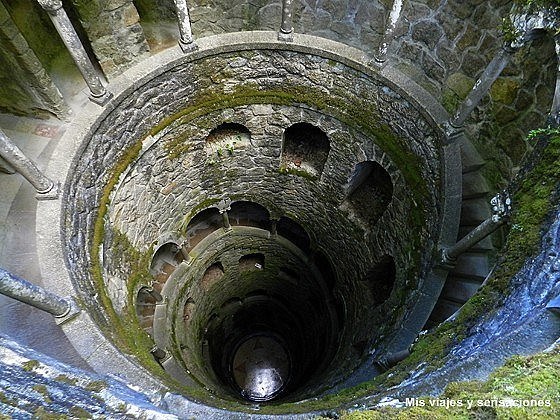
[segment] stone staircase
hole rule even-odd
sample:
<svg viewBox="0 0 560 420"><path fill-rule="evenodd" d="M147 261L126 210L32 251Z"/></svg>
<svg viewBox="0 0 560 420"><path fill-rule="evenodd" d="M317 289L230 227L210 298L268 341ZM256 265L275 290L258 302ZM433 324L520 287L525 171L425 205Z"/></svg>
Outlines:
<svg viewBox="0 0 560 420"><path fill-rule="evenodd" d="M449 273L445 285L439 298L425 327L431 328L446 320L461 308L466 302L480 287L491 270L496 249L493 243L492 235L482 240L467 252L461 255L457 260L455 267ZM484 162L469 142L465 142L461 145L462 165L462 205L459 232L457 240L461 239L483 221L491 216L490 200L494 194L489 186L481 171L484 166Z"/></svg>

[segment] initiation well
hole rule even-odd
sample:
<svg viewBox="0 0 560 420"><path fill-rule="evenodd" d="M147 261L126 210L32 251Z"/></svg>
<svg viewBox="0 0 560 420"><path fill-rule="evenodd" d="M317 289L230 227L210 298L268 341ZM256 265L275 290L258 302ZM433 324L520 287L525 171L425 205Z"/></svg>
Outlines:
<svg viewBox="0 0 560 420"><path fill-rule="evenodd" d="M69 246L68 258L75 283L89 295L86 303L97 322L124 353L133 353L155 377L172 378L187 387L227 400L294 401L318 395L336 385L341 386L363 368L375 375L370 357L405 349L429 316L429 305L418 305L421 298L433 304L438 294L426 291L435 244L440 236L445 168L440 131L423 109L395 84L349 60L311 50L304 52L269 49L246 51L242 48L218 56L204 51L186 59L175 60L120 95L114 108L106 111L92 129L68 183L65 236ZM276 367L259 371L238 368L271 364L271 357ZM266 376L269 385L256 387Z"/></svg>

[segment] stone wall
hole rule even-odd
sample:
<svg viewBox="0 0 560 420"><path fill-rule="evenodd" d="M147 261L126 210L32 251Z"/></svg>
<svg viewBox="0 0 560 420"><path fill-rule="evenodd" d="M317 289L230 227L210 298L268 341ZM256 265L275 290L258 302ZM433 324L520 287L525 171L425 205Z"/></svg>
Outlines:
<svg viewBox="0 0 560 420"><path fill-rule="evenodd" d="M47 116L51 113L59 117L67 116L68 109L59 91L50 78L38 57L30 47L27 41L19 30L7 9L0 2L0 111L18 114L28 114L41 117Z"/></svg>
<svg viewBox="0 0 560 420"><path fill-rule="evenodd" d="M110 1L98 0L90 1L72 0L82 25L91 43L91 47L96 56L103 71L109 77L114 77L148 56L149 49L142 28L139 24L139 16L132 0L114 0Z"/></svg>
<svg viewBox="0 0 560 420"><path fill-rule="evenodd" d="M388 337L405 317L418 294L411 293L423 280L438 238L442 188L439 134L418 108L374 76L363 73L339 62L301 53L254 50L208 57L178 64L136 86L93 126L67 185L64 231L68 249L68 261L77 289L82 291L88 307L101 325L116 322L101 308L108 303L103 296L131 304L133 297L128 292L133 268L125 263L113 240L113 230L126 236L126 242L136 256L149 255L151 247L166 232L179 232L198 211L213 205L221 198L244 199L263 204L276 217L286 215L298 221L310 234L313 246L337 262L335 269L339 279L337 289L348 319L360 329L346 329L344 341L349 343ZM394 185L393 199L376 226L366 226L345 204L344 186L349 180L356 164L366 160L377 161L391 176ZM308 122L320 128L330 138L330 151L322 173L317 177L304 172L280 173L280 159L283 130L298 122ZM366 311L369 293L365 284L356 283L382 255L393 255L398 269L395 293L383 304ZM207 148L206 136L223 122L243 124L251 134L251 142L220 154ZM118 294L107 296L107 291L99 288L109 270L113 279L121 279L121 286L111 287ZM330 380L336 380L338 371L333 370ZM102 264L102 271L97 271L97 257ZM374 324L378 329L374 338L371 333ZM398 311L387 311L388 307L398 307ZM94 280L89 272L98 273Z"/></svg>
<svg viewBox="0 0 560 420"><path fill-rule="evenodd" d="M503 43L501 32L502 19L508 15L512 6L511 0L443 0L413 0L405 2L392 40L389 45L389 65L397 67L431 93L450 113L454 112ZM556 77L553 40L549 38L524 47L514 55L512 62L504 71L488 95L470 118L467 133L487 163L484 173L494 184L502 184L511 176L512 170L519 163L527 148L524 138L528 131L543 124L550 109ZM327 38L359 48L373 57L382 39L392 2L388 0L333 1L301 0L294 2L294 31ZM281 16L281 1L250 2L217 0L191 0L189 6L195 37L245 30L279 30ZM146 21L171 21L175 17L172 2L158 1L156 6L149 6L146 1L138 1L146 12Z"/></svg>

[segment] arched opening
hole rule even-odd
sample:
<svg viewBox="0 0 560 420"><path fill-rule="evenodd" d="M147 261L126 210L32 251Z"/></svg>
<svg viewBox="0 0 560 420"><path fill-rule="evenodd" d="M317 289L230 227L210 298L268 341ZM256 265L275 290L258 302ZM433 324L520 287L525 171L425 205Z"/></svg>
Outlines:
<svg viewBox="0 0 560 420"><path fill-rule="evenodd" d="M379 163L372 161L365 161L357 164L353 171L347 186L347 200L357 216L369 225L373 226L385 211L391 200L393 192L393 184L389 174Z"/></svg>
<svg viewBox="0 0 560 420"><path fill-rule="evenodd" d="M212 207L204 210L196 214L189 222L186 229L186 235L184 246L185 252L189 252L203 239L211 233L223 227L222 216L217 208Z"/></svg>
<svg viewBox="0 0 560 420"><path fill-rule="evenodd" d="M244 126L238 123L224 123L211 130L206 139L207 154L213 161L225 159L234 155L235 151L244 148L250 145L251 135L250 131Z"/></svg>
<svg viewBox="0 0 560 420"><path fill-rule="evenodd" d="M221 262L216 262L207 268L201 280L201 287L207 292L224 274L224 268Z"/></svg>
<svg viewBox="0 0 560 420"><path fill-rule="evenodd" d="M395 285L396 273L396 266L393 257L389 255L383 255L366 275L365 280L368 284L373 300L376 304L380 304L386 301L389 297Z"/></svg>
<svg viewBox="0 0 560 420"><path fill-rule="evenodd" d="M163 286L170 276L175 270L176 268L184 259L178 245L170 242L163 245L158 248L153 257L150 267L150 272L153 277L153 287L160 293L163 287Z"/></svg>
<svg viewBox="0 0 560 420"><path fill-rule="evenodd" d="M254 202L244 201L238 201L231 204L231 208L228 212L230 223L235 226L252 226L267 230L270 229L270 218L268 210L263 206Z"/></svg>
<svg viewBox="0 0 560 420"><path fill-rule="evenodd" d="M328 137L320 128L308 123L302 122L293 125L286 129L284 133L281 163L281 169L287 172L302 175L306 173L313 176L317 176L321 174L330 151L330 145Z"/></svg>
<svg viewBox="0 0 560 420"><path fill-rule="evenodd" d="M300 248L303 252L309 253L311 241L309 236L303 227L301 227L298 223L287 217L283 216L277 221L276 227L278 235L282 236L287 239Z"/></svg>
<svg viewBox="0 0 560 420"><path fill-rule="evenodd" d="M151 336L153 335L153 324L155 308L157 303L162 301L163 299L160 293L156 291L153 287L143 286L138 292L136 298L136 313L140 327Z"/></svg>

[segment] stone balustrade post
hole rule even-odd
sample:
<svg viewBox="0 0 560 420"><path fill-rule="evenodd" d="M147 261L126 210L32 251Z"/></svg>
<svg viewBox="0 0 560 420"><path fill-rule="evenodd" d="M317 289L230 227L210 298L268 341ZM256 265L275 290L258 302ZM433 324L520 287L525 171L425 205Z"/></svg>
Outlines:
<svg viewBox="0 0 560 420"><path fill-rule="evenodd" d="M231 210L231 201L229 198L225 198L220 201L217 206L219 211L222 216L223 224L224 228L227 230L231 229L231 225L229 220L228 211Z"/></svg>
<svg viewBox="0 0 560 420"><path fill-rule="evenodd" d="M67 14L63 8L61 0L37 0L40 5L48 14L56 29L83 77L90 91L89 99L94 102L100 105L104 105L111 99L112 95L103 85L99 76L94 66L86 52Z"/></svg>
<svg viewBox="0 0 560 420"><path fill-rule="evenodd" d="M290 42L293 41L293 15L292 0L282 0L282 20L280 28L278 35L278 40L286 42Z"/></svg>
<svg viewBox="0 0 560 420"><path fill-rule="evenodd" d="M385 31L376 53L374 56L375 61L379 63L384 63L387 59L387 54L389 45L393 38L397 23L401 15L402 8L404 0L394 0L392 6L386 25Z"/></svg>
<svg viewBox="0 0 560 420"><path fill-rule="evenodd" d="M491 217L485 220L454 245L441 251L441 262L443 266L452 267L459 256L496 230L507 221L511 212L511 199L507 193L500 193L491 199L492 211L493 213Z"/></svg>
<svg viewBox="0 0 560 420"><path fill-rule="evenodd" d="M28 181L33 185L37 192L37 199L54 199L58 197L58 189L57 185L40 171L33 161L30 160L7 136L1 129L0 131L0 155L5 161Z"/></svg>
<svg viewBox="0 0 560 420"><path fill-rule="evenodd" d="M193 37L192 31L189 11L188 6L186 0L174 0L177 15L178 23L180 34L179 44L183 52L186 53L192 51L197 48Z"/></svg>
<svg viewBox="0 0 560 420"><path fill-rule="evenodd" d="M499 76L511 58L512 49L508 48L502 48L496 56L491 61L475 84L465 100L461 104L453 117L449 122L451 129L460 129L471 113L490 89L490 88Z"/></svg>
<svg viewBox="0 0 560 420"><path fill-rule="evenodd" d="M551 108L550 116L556 125L560 125L560 35L556 35L554 39L555 41L555 45L558 63L556 79L555 91Z"/></svg>
<svg viewBox="0 0 560 420"><path fill-rule="evenodd" d="M1 268L0 269L0 293L7 296L47 312L58 318L66 318L71 315L80 312L72 299L61 297L25 280L18 277Z"/></svg>

